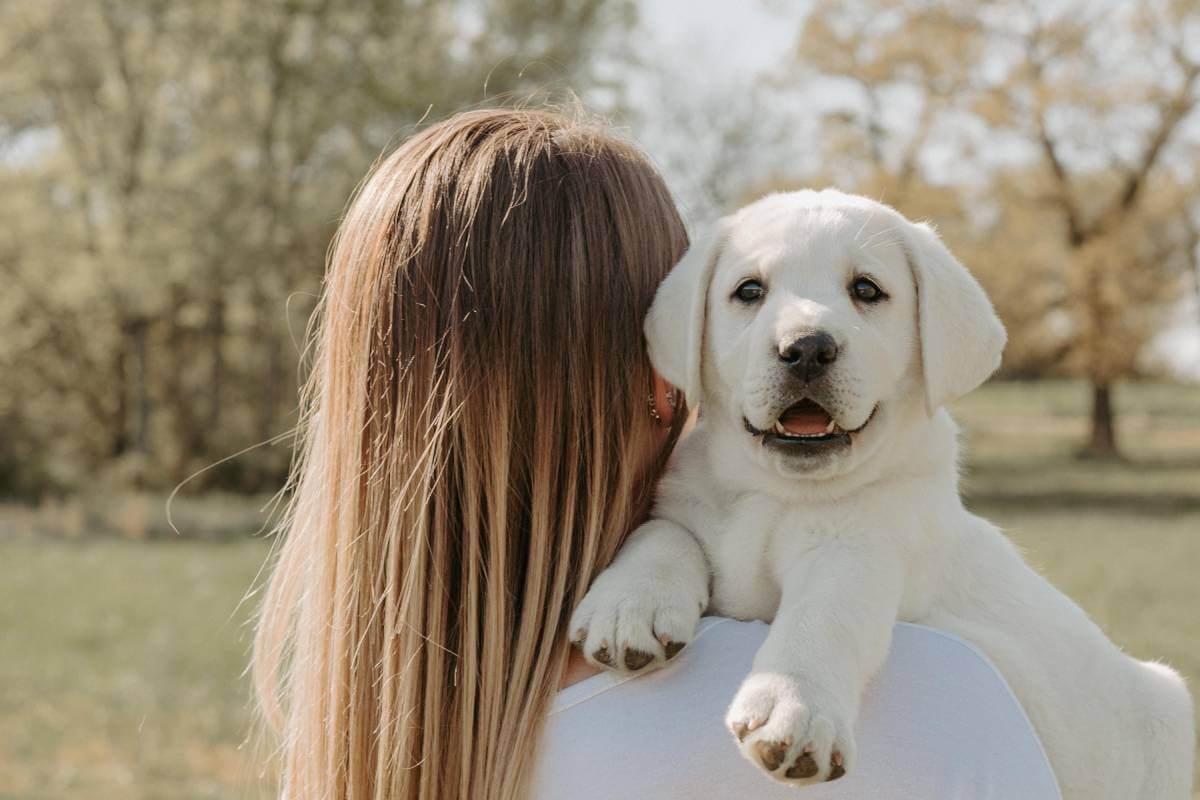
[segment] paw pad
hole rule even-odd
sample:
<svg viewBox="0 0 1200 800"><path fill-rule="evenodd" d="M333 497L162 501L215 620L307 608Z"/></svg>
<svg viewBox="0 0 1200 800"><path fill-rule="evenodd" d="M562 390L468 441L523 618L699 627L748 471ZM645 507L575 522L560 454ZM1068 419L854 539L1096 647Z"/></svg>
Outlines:
<svg viewBox="0 0 1200 800"><path fill-rule="evenodd" d="M810 752L804 752L798 757L796 761L785 773L786 777L795 779L810 778L818 774L819 768L815 760Z"/></svg>
<svg viewBox="0 0 1200 800"><path fill-rule="evenodd" d="M625 668L631 671L636 671L641 669L654 660L654 654L645 651L633 648L626 648L624 656Z"/></svg>
<svg viewBox="0 0 1200 800"><path fill-rule="evenodd" d="M755 744L756 754L763 767L769 771L774 771L782 764L786 754L787 745L782 742L776 742L760 741Z"/></svg>

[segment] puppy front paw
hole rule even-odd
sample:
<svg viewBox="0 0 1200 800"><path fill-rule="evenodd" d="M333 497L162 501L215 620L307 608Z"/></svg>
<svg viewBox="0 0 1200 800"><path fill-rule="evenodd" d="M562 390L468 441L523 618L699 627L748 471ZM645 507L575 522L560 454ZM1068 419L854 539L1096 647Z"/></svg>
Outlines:
<svg viewBox="0 0 1200 800"><path fill-rule="evenodd" d="M791 675L764 672L752 674L742 684L726 716L726 724L737 739L741 753L775 779L793 785L805 785L839 779L851 768L855 753L851 718L830 698L822 698L819 693L804 689L800 681Z"/></svg>
<svg viewBox="0 0 1200 800"><path fill-rule="evenodd" d="M648 671L664 664L676 656L691 639L707 598L688 590L686 584L667 576L614 565L601 574L573 614L569 627L573 644L580 648L588 661L598 667L623 672Z"/></svg>

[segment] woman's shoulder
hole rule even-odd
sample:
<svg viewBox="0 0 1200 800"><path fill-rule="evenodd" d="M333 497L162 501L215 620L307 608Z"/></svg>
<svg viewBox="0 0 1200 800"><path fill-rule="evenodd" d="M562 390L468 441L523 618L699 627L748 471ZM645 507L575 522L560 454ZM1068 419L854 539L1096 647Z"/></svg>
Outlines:
<svg viewBox="0 0 1200 800"><path fill-rule="evenodd" d="M596 675L557 693L542 737L533 797L601 798L632 794L647 798L793 797L794 789L770 781L739 755L723 723L724 713L769 629L766 624L710 617L701 620L695 637L679 657L658 671L640 676ZM868 688L856 729L858 755L856 768L841 780L806 791L814 798L887 797L891 798L1005 796L1054 799L1059 796L1048 760L1027 717L1003 678L982 652L962 639L932 628L898 623L886 665Z"/></svg>

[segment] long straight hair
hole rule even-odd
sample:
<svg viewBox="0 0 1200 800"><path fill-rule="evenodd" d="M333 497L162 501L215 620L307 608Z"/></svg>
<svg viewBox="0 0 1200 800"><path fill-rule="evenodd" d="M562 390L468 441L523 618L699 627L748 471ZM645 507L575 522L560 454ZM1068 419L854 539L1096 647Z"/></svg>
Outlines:
<svg viewBox="0 0 1200 800"><path fill-rule="evenodd" d="M303 391L304 423L282 540L258 621L252 670L263 716L278 731L281 790L289 800L521 797L526 787L541 725L568 654L567 622L574 606L649 507L653 485L686 413L679 413L666 447L660 448L646 399L653 383L641 325L659 282L687 246L685 230L662 180L640 153L597 126L545 111L466 112L420 132L376 166L351 203L333 244L317 318L312 372Z"/></svg>

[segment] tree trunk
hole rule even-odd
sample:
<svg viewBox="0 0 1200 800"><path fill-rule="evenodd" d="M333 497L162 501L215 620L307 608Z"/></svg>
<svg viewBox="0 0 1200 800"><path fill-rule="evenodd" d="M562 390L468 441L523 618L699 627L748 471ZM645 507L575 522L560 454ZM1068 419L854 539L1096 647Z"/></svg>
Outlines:
<svg viewBox="0 0 1200 800"><path fill-rule="evenodd" d="M1112 402L1112 385L1106 382L1094 382L1092 387L1091 430L1090 439L1086 451L1087 456L1110 458L1118 455L1115 431L1115 423Z"/></svg>
<svg viewBox="0 0 1200 800"><path fill-rule="evenodd" d="M220 425L222 410L223 382L225 370L224 351L224 340L226 332L226 303L224 294L226 287L219 285L214 287L210 303L207 335L210 354L209 366L207 410L207 426L210 431L217 431Z"/></svg>
<svg viewBox="0 0 1200 800"><path fill-rule="evenodd" d="M131 334L134 341L134 348L136 371L135 377L136 401L136 413L133 445L137 452L144 456L149 454L150 446L149 442L151 409L149 386L147 343L148 321L139 317L131 326Z"/></svg>
<svg viewBox="0 0 1200 800"><path fill-rule="evenodd" d="M126 354L126 335L123 325L120 329L120 337L114 352L112 366L115 407L113 411L109 453L110 457L119 458L129 450L128 422L129 412L129 397L127 381Z"/></svg>

